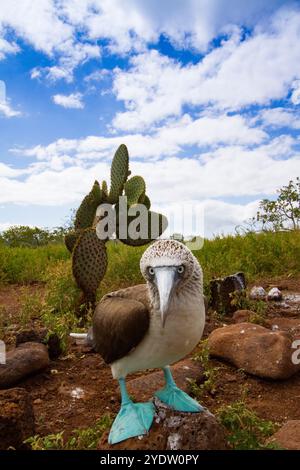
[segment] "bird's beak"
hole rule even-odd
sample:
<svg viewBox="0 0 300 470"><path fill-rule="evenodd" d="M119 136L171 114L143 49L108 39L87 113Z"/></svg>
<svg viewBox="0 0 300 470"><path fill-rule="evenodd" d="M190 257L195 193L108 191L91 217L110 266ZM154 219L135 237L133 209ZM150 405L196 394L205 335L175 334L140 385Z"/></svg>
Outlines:
<svg viewBox="0 0 300 470"><path fill-rule="evenodd" d="M159 267L155 268L155 278L158 291L159 295L160 307L162 326L164 327L166 319L168 315L169 311L169 306L171 298L172 293L175 286L176 272L176 268L172 266L168 266L166 267Z"/></svg>

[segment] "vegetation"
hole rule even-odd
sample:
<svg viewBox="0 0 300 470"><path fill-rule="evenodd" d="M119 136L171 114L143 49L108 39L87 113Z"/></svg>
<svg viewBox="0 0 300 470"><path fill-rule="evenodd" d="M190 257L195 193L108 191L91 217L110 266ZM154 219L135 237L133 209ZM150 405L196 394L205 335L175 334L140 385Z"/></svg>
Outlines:
<svg viewBox="0 0 300 470"><path fill-rule="evenodd" d="M198 399L202 398L204 393L214 394L216 390L216 383L217 373L220 367L214 367L211 361L209 353L208 340L201 340L200 347L200 351L195 355L194 360L199 361L204 370L203 373L205 380L204 382L198 385L194 380L190 380L190 390L193 395Z"/></svg>
<svg viewBox="0 0 300 470"><path fill-rule="evenodd" d="M229 405L223 406L218 410L217 415L222 423L227 429L229 433L228 437L228 441L233 448L237 450L251 450L274 449L279 449L275 444L265 444L266 439L276 432L277 426L272 421L264 420L258 417L256 413L248 408L245 403L244 398Z"/></svg>
<svg viewBox="0 0 300 470"><path fill-rule="evenodd" d="M267 231L279 231L300 230L300 178L296 177L296 181L290 180L288 185L284 186L277 191L278 196L275 200L264 199L260 201L259 208L256 217L253 217L242 225L237 227L236 230L239 233Z"/></svg>
<svg viewBox="0 0 300 470"><path fill-rule="evenodd" d="M214 277L224 276L243 270L250 281L258 277L285 275L295 276L300 274L300 231L296 230L289 232L278 232L250 233L243 235L220 237L210 240L205 240L203 249L194 252L204 270L204 279L206 283ZM59 260L65 262L66 266L70 265L70 255L65 247L61 244L50 244L46 246L34 248L9 247L0 245L0 282L19 283L27 283L41 281L45 281L45 274L48 269L55 266ZM142 281L139 269L139 261L142 254L147 247L134 247L126 246L116 241L111 241L106 244L109 262L107 271L100 287L100 293L104 293L113 288L123 287Z"/></svg>
<svg viewBox="0 0 300 470"><path fill-rule="evenodd" d="M99 441L104 431L110 427L112 421L109 415L104 415L103 417L96 421L95 425L89 428L77 429L73 430L70 437L67 439L64 438L64 432L42 436L36 435L27 439L25 443L29 444L32 450L91 450L96 449Z"/></svg>
<svg viewBox="0 0 300 470"><path fill-rule="evenodd" d="M266 314L267 306L266 302L259 300L252 300L248 298L245 290L241 291L236 291L231 294L232 299L231 300L231 304L238 310L249 310L254 313L249 317L249 322L259 324L264 324Z"/></svg>
<svg viewBox="0 0 300 470"><path fill-rule="evenodd" d="M151 201L146 194L146 185L144 179L140 176L134 176L128 179L131 173L129 169L129 157L127 148L123 143L117 150L111 163L111 179L109 192L106 180L100 185L96 179L89 194L85 196L78 209L75 216L74 225L66 235L65 240L66 247L72 254L72 262L73 274L78 286L82 291L76 310L77 316L84 319L89 309L94 309L96 300L97 290L106 272L108 262L106 244L113 235L123 243L130 246L143 246L161 234L165 229L167 225L166 219L163 215L150 212ZM141 227L139 220L141 212L137 204L143 204L146 213L147 227ZM137 222L136 230L141 236L137 239L132 237L129 228L136 218ZM157 230L153 238L153 216L158 222ZM124 196L125 210L120 205L120 196ZM119 212L125 219L126 223L119 224ZM146 229L146 234L141 230ZM134 210L132 214L128 211ZM125 238L123 233L125 229Z"/></svg>
<svg viewBox="0 0 300 470"><path fill-rule="evenodd" d="M58 227L52 230L49 230L36 227L22 226L13 226L8 229L2 232L0 236L0 243L10 247L35 247L48 245L50 243L62 243L64 239L65 229L62 227Z"/></svg>

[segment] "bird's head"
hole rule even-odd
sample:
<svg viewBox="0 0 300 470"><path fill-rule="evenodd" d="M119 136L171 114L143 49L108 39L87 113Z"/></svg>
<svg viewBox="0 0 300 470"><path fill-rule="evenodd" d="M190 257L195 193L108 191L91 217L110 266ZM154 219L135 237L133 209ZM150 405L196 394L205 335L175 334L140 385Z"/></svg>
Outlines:
<svg viewBox="0 0 300 470"><path fill-rule="evenodd" d="M140 264L141 273L148 283L158 294L159 298L159 302L162 324L164 327L167 316L170 312L170 306L171 300L175 293L179 293L181 289L193 280L200 287L202 283L202 272L199 263L190 250L183 244L175 240L158 240L151 245L144 253L141 259Z"/></svg>

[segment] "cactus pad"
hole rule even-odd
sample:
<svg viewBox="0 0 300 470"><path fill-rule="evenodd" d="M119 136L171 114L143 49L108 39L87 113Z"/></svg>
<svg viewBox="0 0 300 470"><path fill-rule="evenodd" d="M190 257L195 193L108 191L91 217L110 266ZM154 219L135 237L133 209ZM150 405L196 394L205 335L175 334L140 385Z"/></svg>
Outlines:
<svg viewBox="0 0 300 470"><path fill-rule="evenodd" d="M155 239L151 235L151 219L153 214L156 214L158 218L158 232L156 235L156 237L160 236L166 229L168 225L167 218L161 214L148 211L148 234L147 238L132 239L127 232L127 237L124 239L119 238L119 233L118 216L117 219L117 227L116 234L118 239L123 243L127 245L134 246L141 246L149 243ZM134 216L127 216L127 228L132 221L137 217Z"/></svg>
<svg viewBox="0 0 300 470"><path fill-rule="evenodd" d="M105 243L97 237L95 229L89 228L84 230L76 242L73 252L73 274L79 287L87 294L91 294L95 293L99 285L105 274L107 266L107 257Z"/></svg>
<svg viewBox="0 0 300 470"><path fill-rule="evenodd" d="M97 207L102 201L102 192L99 185L98 181L95 181L92 189L88 195L84 198L77 211L75 221L75 229L84 229L92 226L96 211Z"/></svg>
<svg viewBox="0 0 300 470"><path fill-rule="evenodd" d="M141 197L144 200L146 187L144 179L140 176L135 176L131 178L125 183L124 190L125 188L125 194L127 197L127 203L130 207L131 206L138 203Z"/></svg>
<svg viewBox="0 0 300 470"><path fill-rule="evenodd" d="M76 242L81 233L81 230L74 230L72 231L71 231L65 235L65 244L70 253L72 253Z"/></svg>
<svg viewBox="0 0 300 470"><path fill-rule="evenodd" d="M127 147L122 143L117 150L114 156L111 167L111 183L108 201L112 204L118 203L118 197L122 194L123 188L129 174L129 159Z"/></svg>

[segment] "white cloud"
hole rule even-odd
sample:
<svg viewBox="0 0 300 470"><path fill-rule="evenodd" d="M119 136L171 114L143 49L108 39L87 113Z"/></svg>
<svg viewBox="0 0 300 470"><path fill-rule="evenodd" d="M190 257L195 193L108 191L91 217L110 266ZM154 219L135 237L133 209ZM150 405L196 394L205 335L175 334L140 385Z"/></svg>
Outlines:
<svg viewBox="0 0 300 470"><path fill-rule="evenodd" d="M22 115L23 114L19 111L12 108L9 102L9 101L6 100L5 102L0 102L0 117L1 115L7 118L16 117L18 117Z"/></svg>
<svg viewBox="0 0 300 470"><path fill-rule="evenodd" d="M254 104L265 105L276 99L285 98L294 82L295 77L299 75L300 50L298 46L300 39L300 11L281 10L265 28L256 28L253 35L242 41L238 34L234 34L218 48L214 49L196 64L184 65L153 50L132 57L130 70L116 70L113 87L117 99L124 102L126 111L116 114L113 124L117 128L125 130L136 130L146 128L167 117L180 115L184 106L203 106L211 105L223 109L235 109Z"/></svg>
<svg viewBox="0 0 300 470"><path fill-rule="evenodd" d="M266 109L261 111L258 116L255 120L261 120L263 125L267 127L272 127L276 128L285 127L295 129L300 129L300 113L288 108L276 107L278 108L274 108Z"/></svg>
<svg viewBox="0 0 300 470"><path fill-rule="evenodd" d="M82 101L82 94L80 93L71 93L70 95L66 95L58 94L54 95L52 98L55 104L59 105L65 108L83 109L84 108L84 104Z"/></svg>
<svg viewBox="0 0 300 470"><path fill-rule="evenodd" d="M155 161L160 158L175 155L194 146L201 148L209 146L213 148L221 144L230 145L251 145L263 143L267 138L267 134L258 128L249 127L245 119L237 115L233 116L221 115L203 117L193 120L187 114L179 120L171 122L155 131L152 135L134 134L128 134L124 136L103 137L92 136L82 139L59 139L45 147L40 145L27 149L12 149L13 153L35 158L40 162L46 162L51 169L53 164L57 165L57 157L66 165L73 163L90 163L94 160L110 160L116 149L121 143L125 143L129 148L131 157L137 159L146 159Z"/></svg>
<svg viewBox="0 0 300 470"><path fill-rule="evenodd" d="M299 80L295 80L292 85L292 89L293 89L291 96L291 102L295 105L296 105L300 104L300 78Z"/></svg>
<svg viewBox="0 0 300 470"><path fill-rule="evenodd" d="M230 34L241 24L251 28L258 22L265 24L270 15L283 5L281 0L254 0L242 4L236 0L184 0L166 0L162 2L158 0L97 0L13 0L8 2L2 2L0 12L0 54L5 55L17 52L18 46L8 39L8 32L13 30L16 37L32 45L35 49L44 53L57 62L40 72L51 80L62 78L71 81L74 67L93 57L100 57L101 48L96 41L106 39L109 51L125 54L132 50L144 51L149 43L157 42L161 34L166 35L178 48L190 48L206 52L211 40L219 34ZM284 6L294 5L293 0L285 0Z"/></svg>

